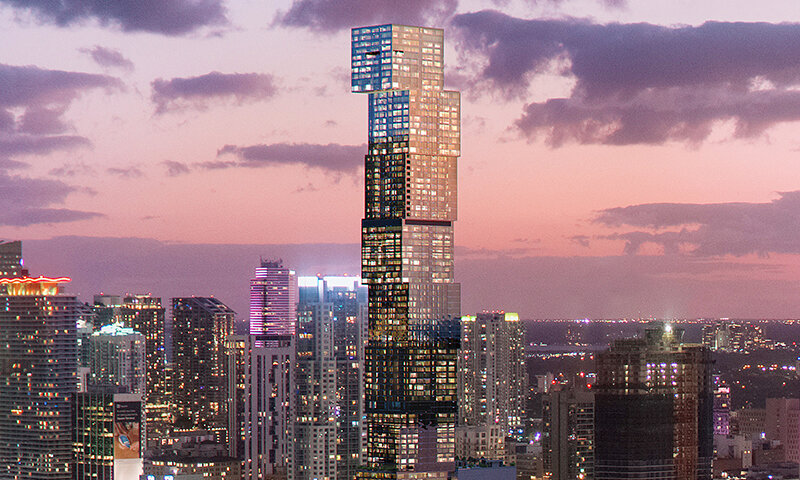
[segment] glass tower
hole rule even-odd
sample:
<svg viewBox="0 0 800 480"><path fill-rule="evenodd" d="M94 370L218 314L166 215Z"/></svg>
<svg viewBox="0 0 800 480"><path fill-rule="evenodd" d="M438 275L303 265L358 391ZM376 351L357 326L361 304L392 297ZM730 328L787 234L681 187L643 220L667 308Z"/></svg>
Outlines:
<svg viewBox="0 0 800 480"><path fill-rule="evenodd" d="M446 478L447 472L454 469L456 413L456 357L459 340L460 288L453 278L453 223L456 218L457 191L456 187L457 159L460 153L460 93L443 89L443 30L394 24L352 29L352 92L369 94L368 151L365 158L365 214L362 224L362 278L369 288L368 343L365 353L365 384L367 431L367 452L360 478Z"/></svg>

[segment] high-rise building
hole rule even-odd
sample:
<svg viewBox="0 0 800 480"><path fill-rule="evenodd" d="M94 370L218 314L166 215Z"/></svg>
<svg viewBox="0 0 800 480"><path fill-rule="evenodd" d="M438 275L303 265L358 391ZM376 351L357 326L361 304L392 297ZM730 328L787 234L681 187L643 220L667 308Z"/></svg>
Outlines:
<svg viewBox="0 0 800 480"><path fill-rule="evenodd" d="M366 289L360 286L360 278L327 276L323 277L299 277L298 329L297 333L296 408L297 419L294 429L294 457L293 478L305 480L353 479L359 466L363 447L363 347L366 336Z"/></svg>
<svg viewBox="0 0 800 480"><path fill-rule="evenodd" d="M484 312L474 316L463 316L461 324L461 346L458 359L459 411L459 423L466 426L498 426L503 436L521 437L524 424L524 415L528 392L524 353L524 326L516 313L496 312Z"/></svg>
<svg viewBox="0 0 800 480"><path fill-rule="evenodd" d="M386 479L419 477L444 478L455 468L456 370L460 308L460 288L453 278L453 224L457 215L457 159L460 154L460 93L444 90L443 29L397 25L382 25L352 29L351 80L352 92L369 94L368 150L365 159L365 214L362 223L362 277L369 290L369 340L365 355L367 450L361 477Z"/></svg>
<svg viewBox="0 0 800 480"><path fill-rule="evenodd" d="M288 478L293 461L293 429L295 414L295 386L294 377L296 338L297 281L295 272L283 266L281 261L262 261L250 286L250 335L245 337L245 343L239 349L246 353L244 369L245 381L244 404L244 478L248 480L267 478Z"/></svg>
<svg viewBox="0 0 800 480"><path fill-rule="evenodd" d="M295 272L283 266L282 261L268 261L262 260L260 267L256 268L255 278L251 279L250 288L250 321L249 330L252 335L294 335L296 323L297 283Z"/></svg>
<svg viewBox="0 0 800 480"><path fill-rule="evenodd" d="M245 359L251 355L250 349L253 342L249 340L250 335L229 335L225 341L225 348L228 365L227 369L228 383L228 456L244 461L246 433L245 432L245 402L248 389L247 383L248 379L246 367L249 362Z"/></svg>
<svg viewBox="0 0 800 480"><path fill-rule="evenodd" d="M244 428L245 434L243 479L248 480L274 479L278 480L287 478L293 455L291 438L294 413L294 382L295 348L293 336L259 335L247 335L244 350L250 354L245 356L245 371Z"/></svg>
<svg viewBox="0 0 800 480"><path fill-rule="evenodd" d="M713 375L714 389L714 403L713 407L714 425L714 435L729 435L731 432L731 401L730 388L719 375Z"/></svg>
<svg viewBox="0 0 800 480"><path fill-rule="evenodd" d="M145 410L147 434L147 449L157 446L168 435L172 421L170 407L171 389L166 360L166 346L165 342L166 324L165 311L160 298L147 295L133 295L124 297L118 313L124 326L130 328L142 334L145 338L146 391L145 398Z"/></svg>
<svg viewBox="0 0 800 480"><path fill-rule="evenodd" d="M71 400L77 389L76 375L78 358L76 328L78 303L75 296L59 293L59 284L69 282L69 278L39 277L0 278L0 384L0 478L7 480L71 480L72 435Z"/></svg>
<svg viewBox="0 0 800 480"><path fill-rule="evenodd" d="M594 394L590 389L572 384L569 388L554 388L543 399L543 423L542 442L544 478L548 480L594 480Z"/></svg>
<svg viewBox="0 0 800 480"><path fill-rule="evenodd" d="M89 363L90 367L89 385L96 386L113 386L121 388L120 392L133 393L144 395L146 391L146 342L144 336L130 328L124 327L120 324L111 324L101 328L88 338L91 354Z"/></svg>
<svg viewBox="0 0 800 480"><path fill-rule="evenodd" d="M228 438L227 428L228 422L228 369L225 347L225 338L234 333L234 311L217 299L212 297L172 298L172 321L173 333L172 337L174 361L174 382L173 397L176 428L187 430L199 429L215 432L220 442L225 443Z"/></svg>
<svg viewBox="0 0 800 480"><path fill-rule="evenodd" d="M713 393L710 351L702 345L683 343L683 330L664 325L647 329L643 338L616 340L608 350L599 354L596 359L597 383L593 388L595 395L595 478L599 480L633 478L688 480L711 479L711 462L713 455Z"/></svg>
<svg viewBox="0 0 800 480"><path fill-rule="evenodd" d="M23 275L22 242L20 241L6 241L0 240L0 278L15 278Z"/></svg>
<svg viewBox="0 0 800 480"><path fill-rule="evenodd" d="M110 480L138 480L142 472L142 447L144 443L142 417L142 395L138 393L115 393L126 389L107 385L100 387L90 386L88 391L78 393L75 397L73 412L73 443L75 479Z"/></svg>

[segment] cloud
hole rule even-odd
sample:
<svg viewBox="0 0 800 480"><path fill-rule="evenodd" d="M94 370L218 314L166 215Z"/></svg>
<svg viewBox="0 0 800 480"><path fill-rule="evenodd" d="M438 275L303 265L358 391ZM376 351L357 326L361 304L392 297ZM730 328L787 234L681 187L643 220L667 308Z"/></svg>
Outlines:
<svg viewBox="0 0 800 480"><path fill-rule="evenodd" d="M79 175L95 175L96 173L94 169L83 162L73 163L68 162L61 166L50 170L48 174L59 177L73 177Z"/></svg>
<svg viewBox="0 0 800 480"><path fill-rule="evenodd" d="M583 247L588 248L590 247L590 237L585 235L575 235L568 238L571 241Z"/></svg>
<svg viewBox="0 0 800 480"><path fill-rule="evenodd" d="M144 174L138 167L130 166L132 167L122 168L113 167L106 169L107 173L117 176L121 178L128 179L140 178L144 176Z"/></svg>
<svg viewBox="0 0 800 480"><path fill-rule="evenodd" d="M73 210L61 208L51 208L55 204L62 204L68 195L80 189L56 180L36 179L9 175L0 171L0 189L3 193L3 207L0 211L0 225L9 226L25 226L37 224L69 222L103 216L98 213Z"/></svg>
<svg viewBox="0 0 800 480"><path fill-rule="evenodd" d="M222 0L66 0L59 1L43 0L0 0L0 2L20 10L28 11L40 20L64 27L93 20L104 26L110 26L133 32L140 31L171 35L180 35L192 32L202 27L227 24L226 12Z"/></svg>
<svg viewBox="0 0 800 480"><path fill-rule="evenodd" d="M0 64L0 147L0 156L6 160L14 156L27 154L42 155L59 150L91 146L89 139L78 135L60 135L72 128L63 117L72 102L85 92L96 89L103 89L108 92L123 88L122 83L114 77L76 72L43 69L35 66L15 66Z"/></svg>
<svg viewBox="0 0 800 480"><path fill-rule="evenodd" d="M800 191L778 193L780 197L768 203L729 203L695 204L662 203L644 204L613 208L600 211L594 221L605 226L616 228L627 226L648 229L613 234L604 238L625 240L625 253L632 254L638 253L642 245L649 243L661 246L666 253L679 253L685 251L697 256L719 256L728 255L741 256L749 254L764 256L774 253L781 254L800 254L800 195Z"/></svg>
<svg viewBox="0 0 800 480"><path fill-rule="evenodd" d="M167 176L173 177L185 174L190 172L190 168L185 164L181 162L168 160L161 162L167 169Z"/></svg>
<svg viewBox="0 0 800 480"><path fill-rule="evenodd" d="M0 135L0 156L5 156L12 157L18 155L28 154L43 155L59 150L63 150L91 146L91 142L86 137L64 135L58 136L16 135Z"/></svg>
<svg viewBox="0 0 800 480"><path fill-rule="evenodd" d="M367 2L356 0L294 0L287 12L281 12L276 16L275 23L287 27L300 27L323 32L332 32L357 26L387 23L414 25L439 24L452 15L458 5L458 0L378 0Z"/></svg>
<svg viewBox="0 0 800 480"><path fill-rule="evenodd" d="M90 49L88 48L81 49L81 52L88 54L99 65L103 67L111 67L120 68L124 70L130 71L134 69L134 65L132 61L123 56L121 52L117 50L96 45Z"/></svg>
<svg viewBox="0 0 800 480"><path fill-rule="evenodd" d="M226 145L218 151L218 157L232 155L237 161L226 161L208 162L199 164L205 168L249 167L264 167L278 165L301 165L312 168L316 168L335 173L355 173L363 164L364 156L367 150L366 145L314 144L303 143L299 144L280 143L246 146Z"/></svg>
<svg viewBox="0 0 800 480"><path fill-rule="evenodd" d="M571 142L589 144L659 144L669 141L697 143L706 139L717 122L731 119L736 123L735 137L754 137L776 123L800 120L800 30L800 24L742 23L707 22L701 25L672 28L642 23L601 25L574 19L550 20L522 20L492 10L454 16L462 57L475 59L476 81L472 82L472 88L491 87L510 98L524 98L533 78L544 73L561 75L575 82L570 96L528 104L514 126L531 140L543 135L552 147Z"/></svg>
<svg viewBox="0 0 800 480"><path fill-rule="evenodd" d="M272 76L267 74L249 73L241 73L225 74L215 71L207 74L194 77L166 79L157 79L152 82L153 92L150 99L157 105L156 113L162 113L172 110L177 110L190 106L200 109L206 108L209 100L216 99L235 98L240 104L246 100L264 100L273 96L279 91Z"/></svg>

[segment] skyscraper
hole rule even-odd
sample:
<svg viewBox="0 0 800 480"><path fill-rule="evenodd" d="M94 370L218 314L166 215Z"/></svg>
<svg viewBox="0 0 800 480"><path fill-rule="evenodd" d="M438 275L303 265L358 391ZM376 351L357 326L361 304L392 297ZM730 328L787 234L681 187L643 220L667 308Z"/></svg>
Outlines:
<svg viewBox="0 0 800 480"><path fill-rule="evenodd" d="M293 457L291 434L295 412L294 391L294 371L295 361L297 280L294 272L283 266L281 261L262 261L251 282L250 295L250 334L244 338L244 344L234 349L245 354L244 377L244 478L250 480L268 478L287 478Z"/></svg>
<svg viewBox="0 0 800 480"><path fill-rule="evenodd" d="M8 480L71 480L72 438L71 400L77 389L76 371L78 358L76 329L78 304L75 296L59 293L59 284L70 281L68 278L23 277L19 278L0 278L0 388L0 478Z"/></svg>
<svg viewBox="0 0 800 480"><path fill-rule="evenodd" d="M594 394L589 388L572 384L564 389L560 384L543 397L543 431L542 444L544 479L549 480L594 480Z"/></svg>
<svg viewBox="0 0 800 480"><path fill-rule="evenodd" d="M89 384L93 386L114 386L122 388L118 392L132 393L144 395L146 391L145 337L131 328L122 327L119 323L102 327L88 338L89 349L91 353L89 362L90 368Z"/></svg>
<svg viewBox="0 0 800 480"><path fill-rule="evenodd" d="M225 338L234 333L234 311L214 297L186 297L184 298L172 298L172 319L173 333L172 338L174 361L174 413L177 425L184 429L201 429L215 432L222 443L227 442L228 370L225 347Z"/></svg>
<svg viewBox="0 0 800 480"><path fill-rule="evenodd" d="M142 334L145 338L146 385L145 403L147 436L147 449L158 445L165 435L169 433L169 427L171 423L169 378L166 361L166 346L165 339L166 327L165 310L162 305L161 298L144 295L132 295L124 298L118 312L124 326L132 329Z"/></svg>
<svg viewBox="0 0 800 480"><path fill-rule="evenodd" d="M360 278L326 276L322 277L299 277L299 284L296 389L298 393L296 401L297 420L294 429L294 461L293 478L298 480L353 479L360 464L363 446L363 345L366 335L366 289L360 286Z"/></svg>
<svg viewBox="0 0 800 480"><path fill-rule="evenodd" d="M453 276L453 223L456 218L456 172L460 146L460 93L443 89L443 29L394 25L385 25L352 29L351 82L353 92L369 94L368 151L365 158L365 214L362 223L362 277L369 288L369 342L366 348L366 382L367 451L362 478L409 478L424 473L427 478L443 478L454 469L456 406L456 354L458 346L458 317L460 313L460 289Z"/></svg>
<svg viewBox="0 0 800 480"><path fill-rule="evenodd" d="M462 316L461 343L458 362L459 406L459 422L466 426L498 426L502 438L509 436L521 436L527 397L527 374L524 361L524 327L516 313L496 312L483 312L475 316Z"/></svg>
<svg viewBox="0 0 800 480"><path fill-rule="evenodd" d="M271 335L294 335L296 322L297 284L295 272L283 266L282 261L262 260L260 266L256 270L255 278L251 279L250 296L250 321L249 330L251 334L258 335L262 334Z"/></svg>
<svg viewBox="0 0 800 480"><path fill-rule="evenodd" d="M596 480L635 478L689 480L710 479L713 450L713 388L711 380L711 361L709 349L701 345L684 343L682 330L667 325L647 329L644 338L616 340L608 350L597 355L597 383L595 389L595 476Z"/></svg>

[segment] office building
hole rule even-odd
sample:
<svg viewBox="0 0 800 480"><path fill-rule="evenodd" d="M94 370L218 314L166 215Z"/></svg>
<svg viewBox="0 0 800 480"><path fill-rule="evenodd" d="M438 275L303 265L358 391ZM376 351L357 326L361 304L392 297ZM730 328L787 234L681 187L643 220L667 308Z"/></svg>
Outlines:
<svg viewBox="0 0 800 480"><path fill-rule="evenodd" d="M90 386L88 391L79 393L75 397L73 411L73 443L75 479L108 480L139 480L142 470L142 447L144 443L144 430L142 422L143 405L141 393L115 393L126 389L107 385L102 387Z"/></svg>
<svg viewBox="0 0 800 480"><path fill-rule="evenodd" d="M172 298L172 351L174 356L173 395L175 422L175 429L188 430L198 429L217 432L219 442L226 443L228 439L227 427L228 423L228 369L225 347L225 338L234 333L234 311L217 299L212 297Z"/></svg>
<svg viewBox="0 0 800 480"><path fill-rule="evenodd" d="M710 479L713 450L713 387L711 379L711 361L709 349L701 345L684 343L682 330L664 325L648 328L642 338L615 340L610 348L596 356L597 384L593 389L595 393L595 478L599 480L631 478L674 479L679 480Z"/></svg>
<svg viewBox="0 0 800 480"><path fill-rule="evenodd" d="M0 478L7 480L70 480L73 476L70 468L72 457L72 433L71 400L77 389L77 372L78 360L76 328L78 303L75 296L59 293L60 284L70 282L69 278L51 278L35 277L0 278L0 388Z"/></svg>
<svg viewBox="0 0 800 480"><path fill-rule="evenodd" d="M282 261L262 260L260 267L256 268L255 278L251 279L250 286L250 317L249 332L254 335L294 335L296 326L297 281L295 272L283 266Z"/></svg>
<svg viewBox="0 0 800 480"><path fill-rule="evenodd" d="M120 324L105 325L88 337L89 348L92 353L89 362L90 368L89 385L100 387L105 386L121 387L121 392L134 393L142 395L146 394L146 342L144 336L130 328L124 327Z"/></svg>
<svg viewBox="0 0 800 480"><path fill-rule="evenodd" d="M23 275L22 243L21 241L6 241L0 240L0 278L16 278Z"/></svg>
<svg viewBox="0 0 800 480"><path fill-rule="evenodd" d="M363 348L366 337L366 288L361 286L359 278L339 276L299 277L298 329L297 333L296 410L297 416L294 432L294 478L311 480L315 479L354 478L358 468L364 446L363 423Z"/></svg>
<svg viewBox="0 0 800 480"><path fill-rule="evenodd" d="M796 398L769 398L766 400L765 433L766 439L772 441L778 441L784 447L785 455L784 461L800 463L800 399Z"/></svg>
<svg viewBox="0 0 800 480"><path fill-rule="evenodd" d="M287 479L292 462L293 454L291 439L295 413L294 400L294 382L295 348L293 336L259 335L247 335L243 350L249 353L245 357L244 429L245 433L243 478L247 480L274 479Z"/></svg>
<svg viewBox="0 0 800 480"><path fill-rule="evenodd" d="M572 385L552 389L543 399L543 422L542 443L544 478L550 480L594 480L594 414L595 404L593 391L584 387Z"/></svg>
<svg viewBox="0 0 800 480"><path fill-rule="evenodd" d="M460 289L453 276L453 224L457 215L457 159L460 154L460 93L444 90L443 29L395 25L384 25L352 29L351 80L352 92L368 94L368 149L365 159L365 212L362 224L362 279L369 288L369 342L365 351L365 383L367 435L367 451L361 478L444 478L455 468L456 384L456 358L459 339Z"/></svg>
<svg viewBox="0 0 800 480"><path fill-rule="evenodd" d="M122 303L119 307L118 314L124 326L142 334L145 339L145 356L146 378L145 409L148 449L157 447L169 433L172 421L170 408L171 390L169 374L166 361L166 345L165 341L166 325L165 311L160 298L147 295L130 295L124 297Z"/></svg>
<svg viewBox="0 0 800 480"><path fill-rule="evenodd" d="M484 312L474 316L463 316L461 323L461 346L458 357L459 421L462 426L498 426L503 435L521 437L523 432L528 386L524 355L524 327L516 313L496 312Z"/></svg>

